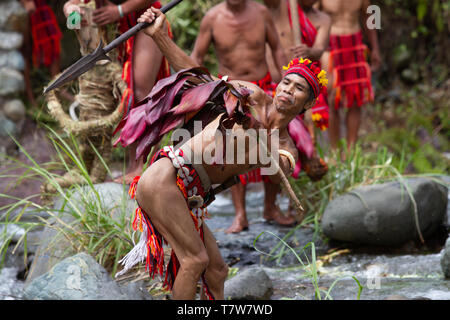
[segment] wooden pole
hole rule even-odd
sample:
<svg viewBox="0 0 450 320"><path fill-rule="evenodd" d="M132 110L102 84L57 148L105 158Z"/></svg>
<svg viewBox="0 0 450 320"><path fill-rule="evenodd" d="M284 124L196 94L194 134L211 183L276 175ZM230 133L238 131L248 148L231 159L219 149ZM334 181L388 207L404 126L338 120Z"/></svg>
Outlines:
<svg viewBox="0 0 450 320"><path fill-rule="evenodd" d="M305 211L296 195L291 186L289 182L289 181L276 160L273 156L269 151L264 143L259 143L259 146L263 148L266 153L268 154L271 159L271 161L275 166L277 170L277 175L280 177L282 186L284 187L288 194L289 198L293 201L298 217L297 221L300 223L304 218L304 215Z"/></svg>
<svg viewBox="0 0 450 320"><path fill-rule="evenodd" d="M291 15L292 27L295 47L302 44L301 37L301 30L299 22L299 18L297 6L298 6L297 0L289 0L290 11Z"/></svg>

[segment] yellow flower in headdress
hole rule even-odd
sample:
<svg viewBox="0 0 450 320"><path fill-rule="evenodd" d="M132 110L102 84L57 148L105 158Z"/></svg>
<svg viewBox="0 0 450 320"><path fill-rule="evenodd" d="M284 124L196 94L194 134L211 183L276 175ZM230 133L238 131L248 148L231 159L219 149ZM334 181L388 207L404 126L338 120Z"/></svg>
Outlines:
<svg viewBox="0 0 450 320"><path fill-rule="evenodd" d="M318 79L320 84L325 87L328 85L328 80L326 76L326 72L325 70L321 70L319 74L317 76Z"/></svg>
<svg viewBox="0 0 450 320"><path fill-rule="evenodd" d="M307 59L301 58L300 59L300 63L304 64L302 63L310 64L311 62L311 60L310 60L306 58Z"/></svg>

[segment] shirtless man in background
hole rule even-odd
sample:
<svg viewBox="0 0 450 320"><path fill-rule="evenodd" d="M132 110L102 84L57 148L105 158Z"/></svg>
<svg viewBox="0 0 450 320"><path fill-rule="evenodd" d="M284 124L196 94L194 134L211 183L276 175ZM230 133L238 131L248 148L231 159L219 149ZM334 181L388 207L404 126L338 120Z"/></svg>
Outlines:
<svg viewBox="0 0 450 320"><path fill-rule="evenodd" d="M201 66L210 44L213 43L219 65L219 77L228 76L230 81L237 79L251 82L262 88L271 97L275 88L265 57L268 50L274 58L274 69L278 75L282 72L282 67L289 62L280 45L276 29L268 9L263 5L251 0L226 0L208 10L201 22L200 28L191 57ZM248 228L248 223L245 210L245 183L253 177L259 182L262 178L260 174L252 172L240 177L242 184L235 185L231 189L236 215L231 227L226 230L227 233L236 233ZM274 205L276 190L266 178L265 189L265 203L264 216L266 220L274 220L280 224L292 224L294 220L285 218Z"/></svg>
<svg viewBox="0 0 450 320"><path fill-rule="evenodd" d="M308 58L314 61L320 61L321 56L328 46L330 28L331 26L331 20L328 15L313 7L317 0L297 0L307 18L312 24L316 30L315 35L310 35L307 30L302 30L302 45L295 46L291 23L290 22L290 9L286 0L264 0L264 2L269 9L276 27L281 44L282 49L288 60L298 57ZM267 59L270 71L274 80L278 83L281 78L281 76L276 68L274 68L273 59L270 52L267 52Z"/></svg>
<svg viewBox="0 0 450 320"><path fill-rule="evenodd" d="M330 125L329 136L332 149L336 149L340 138L340 118L339 109L341 108L342 98L345 98L345 107L347 108L346 125L347 148L349 149L356 143L362 115L361 106L373 100L373 91L371 83L371 71L376 71L380 68L381 60L376 30L367 28L366 22L368 17L367 9L370 4L370 0L321 0L319 8L331 16L332 23L329 50L324 53L321 60L323 66L328 72L330 96L329 102L330 108ZM362 31L364 31L369 43L371 51L370 59L371 63L370 68L365 60L364 53L366 49L362 41Z"/></svg>
<svg viewBox="0 0 450 320"><path fill-rule="evenodd" d="M237 79L254 82L264 79L268 73L268 67L265 60L266 42L270 48L275 58L276 69L281 72L282 66L286 65L288 61L281 48L270 13L265 6L251 0L226 0L208 10L201 22L200 29L191 56L197 63L201 65L211 43L213 43L219 65L219 75L228 76L230 80Z"/></svg>

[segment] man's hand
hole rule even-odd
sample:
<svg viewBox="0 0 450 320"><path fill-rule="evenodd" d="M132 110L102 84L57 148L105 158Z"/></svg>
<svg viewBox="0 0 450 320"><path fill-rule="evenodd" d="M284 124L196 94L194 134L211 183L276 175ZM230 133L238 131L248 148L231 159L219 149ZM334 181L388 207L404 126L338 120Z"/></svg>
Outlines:
<svg viewBox="0 0 450 320"><path fill-rule="evenodd" d="M88 26L88 22L86 19L86 14L85 9L76 4L73 4L69 2L68 2L64 5L63 10L64 14L67 19L72 12L77 12L80 14L81 18L81 27L84 27Z"/></svg>
<svg viewBox="0 0 450 320"><path fill-rule="evenodd" d="M146 10L142 16L137 19L138 23L145 22L150 23L150 26L143 30L144 33L152 37L156 34L163 31L164 29L163 27L166 19L164 14L158 9L152 7L147 10Z"/></svg>
<svg viewBox="0 0 450 320"><path fill-rule="evenodd" d="M97 25L101 26L118 21L120 19L120 15L119 11L118 6L109 1L107 1L105 6L102 7L93 11L93 20Z"/></svg>
<svg viewBox="0 0 450 320"><path fill-rule="evenodd" d="M372 72L375 72L379 70L381 66L381 56L379 50L373 50L371 54L371 68Z"/></svg>
<svg viewBox="0 0 450 320"><path fill-rule="evenodd" d="M305 44L301 44L301 45L295 47L291 47L291 51L294 55L295 57L300 58L310 58L311 54L310 48L306 45Z"/></svg>

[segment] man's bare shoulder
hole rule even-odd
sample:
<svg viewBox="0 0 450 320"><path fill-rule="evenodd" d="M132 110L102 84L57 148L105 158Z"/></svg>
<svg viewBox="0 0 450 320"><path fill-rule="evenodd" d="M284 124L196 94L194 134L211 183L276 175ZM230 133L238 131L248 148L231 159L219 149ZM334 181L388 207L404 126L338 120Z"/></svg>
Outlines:
<svg viewBox="0 0 450 320"><path fill-rule="evenodd" d="M203 18L204 19L208 19L212 20L217 18L220 14L222 14L225 9L225 2L222 2L208 9Z"/></svg>
<svg viewBox="0 0 450 320"><path fill-rule="evenodd" d="M323 11L316 9L314 9L315 19L318 23L319 26L323 26L327 27L331 25L332 21L330 15L329 15Z"/></svg>
<svg viewBox="0 0 450 320"><path fill-rule="evenodd" d="M271 17L269 9L263 4L259 3L255 1L249 1L251 8L257 11L259 15L266 17Z"/></svg>

